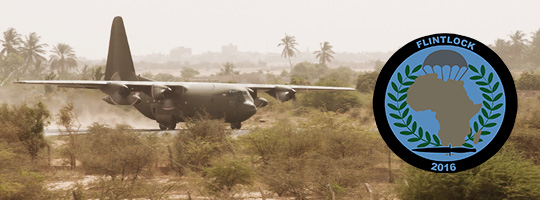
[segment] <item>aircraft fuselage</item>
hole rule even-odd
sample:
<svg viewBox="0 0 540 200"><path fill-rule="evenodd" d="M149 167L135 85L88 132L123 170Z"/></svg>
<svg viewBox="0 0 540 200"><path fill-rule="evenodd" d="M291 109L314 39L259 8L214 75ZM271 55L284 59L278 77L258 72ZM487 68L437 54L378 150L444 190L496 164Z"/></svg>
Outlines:
<svg viewBox="0 0 540 200"><path fill-rule="evenodd" d="M199 114L206 114L212 118L220 118L231 124L236 123L240 124L240 122L247 120L256 113L256 109L253 99L246 88L240 87L233 85L216 84L212 83L191 83L184 88L173 88L171 95L168 99L158 100L142 92L138 93L141 98L141 102L133 106L146 117L156 120L159 124L171 129L174 129L175 124L179 122L183 122L188 118L197 116Z"/></svg>

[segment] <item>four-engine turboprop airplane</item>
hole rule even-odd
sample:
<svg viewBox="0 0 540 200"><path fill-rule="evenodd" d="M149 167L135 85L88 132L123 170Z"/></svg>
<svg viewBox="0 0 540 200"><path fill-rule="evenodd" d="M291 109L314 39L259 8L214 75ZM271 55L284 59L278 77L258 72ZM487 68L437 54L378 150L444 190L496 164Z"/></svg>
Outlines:
<svg viewBox="0 0 540 200"><path fill-rule="evenodd" d="M319 90L327 90L350 91L354 88L311 86L283 85L251 84L206 83L198 82L159 82L136 75L122 18L118 16L113 19L104 81L67 80L28 80L15 82L22 84L42 84L55 85L59 87L76 88L99 89L108 95L102 99L109 104L118 105L132 105L145 116L158 122L161 130L175 129L178 122L182 122L188 117L196 116L198 112L204 111L214 118L221 118L231 125L231 129L241 129L241 123L255 114L257 109L267 105L267 100L257 96L257 93L263 91L282 102L294 99L296 91Z"/></svg>

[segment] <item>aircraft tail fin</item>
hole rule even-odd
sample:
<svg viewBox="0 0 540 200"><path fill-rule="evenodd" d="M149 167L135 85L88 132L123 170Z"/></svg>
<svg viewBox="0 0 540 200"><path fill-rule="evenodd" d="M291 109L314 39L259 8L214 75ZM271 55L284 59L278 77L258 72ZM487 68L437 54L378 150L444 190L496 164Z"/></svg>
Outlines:
<svg viewBox="0 0 540 200"><path fill-rule="evenodd" d="M111 29L111 33L108 54L107 59L105 76L105 80L137 81L139 78L136 74L134 68L133 62L131 54L123 21L120 16L116 16L113 21Z"/></svg>

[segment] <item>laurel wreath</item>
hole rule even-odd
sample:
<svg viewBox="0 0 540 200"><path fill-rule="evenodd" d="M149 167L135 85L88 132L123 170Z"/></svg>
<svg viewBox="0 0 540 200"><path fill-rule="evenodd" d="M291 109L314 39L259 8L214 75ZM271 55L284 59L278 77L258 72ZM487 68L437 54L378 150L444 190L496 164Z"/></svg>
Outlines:
<svg viewBox="0 0 540 200"><path fill-rule="evenodd" d="M475 67L473 65L469 65L469 68L477 74L469 78L472 80L477 82L474 83L479 86L479 89L483 92L482 95L484 99L482 103L483 105L481 111L483 115L478 115L478 120L474 122L473 127L469 130L471 131L466 140L463 146L468 147L473 147L473 145L468 143L468 141L473 141L474 139L473 135L481 129L481 135L488 135L492 133L489 131L484 131L485 128L489 128L493 127L498 124L494 122L490 122L488 121L496 119L501 116L501 113L494 113L503 106L503 103L495 103L502 98L503 92L496 94L501 82L496 82L492 84L493 80L493 72L489 73L486 80L486 73L484 65L481 66L480 71ZM480 137L479 142L483 141Z"/></svg>
<svg viewBox="0 0 540 200"><path fill-rule="evenodd" d="M406 140L409 142L422 142L416 147L425 147L430 145L437 146L441 146L440 140L437 135L431 134L427 131L424 132L423 128L418 126L417 122L413 120L412 115L409 115L409 108L404 108L408 105L406 101L407 95L406 93L417 77L413 74L420 70L422 65L416 66L411 73L409 64L405 69L405 79L399 71L397 75L398 83L392 81L391 84L394 91L395 95L389 92L387 95L394 103L388 103L387 106L398 113L390 113L391 117L402 121L393 124L397 127L404 128L406 129L399 134L415 136ZM473 135L481 129L481 136L491 134L491 132L483 129L494 127L497 123L489 121L496 119L501 116L501 113L494 113L498 110L505 104L501 103L495 104L502 98L503 92L496 93L500 86L500 82L493 82L493 72L489 73L486 79L486 72L484 64L479 70L472 65L469 65L469 69L477 74L469 78L474 81L477 86L478 85L484 99L482 103L483 105L481 109L482 115L478 115L478 120L474 122L467 137L463 146L471 148L474 146L468 141L474 141ZM483 141L480 137L479 142Z"/></svg>
<svg viewBox="0 0 540 200"><path fill-rule="evenodd" d="M409 108L404 108L407 106L407 102L405 101L407 97L406 93L411 85L415 82L414 81L418 76L413 75L421 69L422 65L416 66L411 73L409 64L405 69L405 77L403 77L401 73L397 73L398 84L392 81L391 84L394 91L395 95L389 92L387 95L395 103L389 103L386 105L397 113L390 113L391 117L402 121L394 123L395 126L402 128L407 128L399 133L402 135L413 136L406 141L411 142L422 142L416 146L420 148L425 147L430 145L437 146L441 146L441 142L437 135L431 134L427 131L424 132L423 128L418 126L417 122L413 120L412 115L409 115Z"/></svg>

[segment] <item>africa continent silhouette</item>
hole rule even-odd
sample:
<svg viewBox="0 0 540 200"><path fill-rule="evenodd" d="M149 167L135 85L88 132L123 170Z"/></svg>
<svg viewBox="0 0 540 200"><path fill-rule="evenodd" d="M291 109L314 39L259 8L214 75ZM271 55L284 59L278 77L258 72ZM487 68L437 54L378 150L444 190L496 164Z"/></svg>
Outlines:
<svg viewBox="0 0 540 200"><path fill-rule="evenodd" d="M435 73L419 76L409 88L407 92L407 103L414 111L423 111L430 110L436 112L435 117L438 121L440 125L440 129L438 135L443 146L448 146L450 143L453 146L460 146L465 142L465 138L470 132L470 127L469 122L471 118L479 112L481 108L481 104L474 104L467 94L464 88L464 82L450 79L446 81L439 79Z"/></svg>

